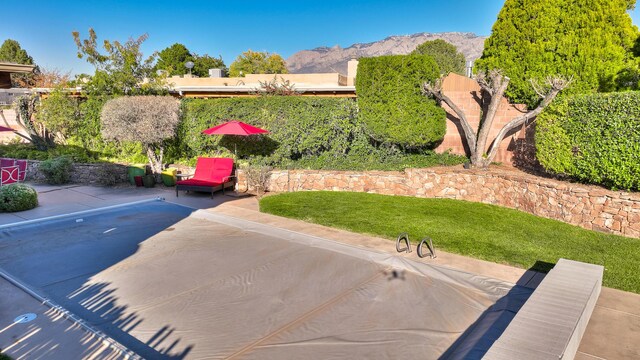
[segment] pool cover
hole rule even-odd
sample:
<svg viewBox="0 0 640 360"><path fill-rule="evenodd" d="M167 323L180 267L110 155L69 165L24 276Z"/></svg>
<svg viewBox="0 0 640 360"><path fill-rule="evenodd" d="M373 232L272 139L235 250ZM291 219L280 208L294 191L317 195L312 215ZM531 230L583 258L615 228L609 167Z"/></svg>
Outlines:
<svg viewBox="0 0 640 360"><path fill-rule="evenodd" d="M0 267L42 295L51 299L143 357L151 359L207 359L230 358L256 359L407 358L480 358L499 335L530 294L530 290L485 277L413 261L407 259L205 211L196 211L160 201L76 217L0 230Z"/></svg>

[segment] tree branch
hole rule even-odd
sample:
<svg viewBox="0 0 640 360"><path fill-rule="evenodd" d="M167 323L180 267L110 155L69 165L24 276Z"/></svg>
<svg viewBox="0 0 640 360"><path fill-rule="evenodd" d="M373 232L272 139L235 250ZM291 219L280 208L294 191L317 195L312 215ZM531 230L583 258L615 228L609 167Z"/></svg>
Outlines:
<svg viewBox="0 0 640 360"><path fill-rule="evenodd" d="M485 151L488 138L496 113L499 108L506 90L510 81L509 77L503 76L499 71L493 70L490 72L491 82L491 95L489 106L486 114L479 130L477 141L477 150L475 156L471 158L471 162L475 165L480 164L483 155Z"/></svg>
<svg viewBox="0 0 640 360"><path fill-rule="evenodd" d="M435 85L427 82L423 83L423 92L425 95L434 97L439 103L444 102L455 112L461 123L464 135L471 152L472 157L476 150L476 137L475 132L469 123L463 111L447 96L442 91L442 85L439 80Z"/></svg>
<svg viewBox="0 0 640 360"><path fill-rule="evenodd" d="M573 79L567 79L556 77L558 78L551 78L547 79L550 89L544 97L540 104L535 109L513 119L502 128L496 136L492 144L485 161L485 166L491 163L497 153L500 144L508 132L522 125L529 120L534 118L542 112L555 98L562 90L569 86Z"/></svg>

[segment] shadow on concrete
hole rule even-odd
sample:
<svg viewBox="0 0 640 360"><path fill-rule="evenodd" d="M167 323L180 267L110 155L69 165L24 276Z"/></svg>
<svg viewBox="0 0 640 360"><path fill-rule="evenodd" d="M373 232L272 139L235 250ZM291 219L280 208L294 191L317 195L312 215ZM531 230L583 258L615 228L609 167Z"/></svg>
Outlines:
<svg viewBox="0 0 640 360"><path fill-rule="evenodd" d="M545 276L545 273L539 272L538 269L549 271L555 265L538 260L530 269L526 271L513 288L504 296L482 314L475 323L470 326L449 348L439 359L462 359L469 360L482 359L486 353L493 344L502 334Z"/></svg>

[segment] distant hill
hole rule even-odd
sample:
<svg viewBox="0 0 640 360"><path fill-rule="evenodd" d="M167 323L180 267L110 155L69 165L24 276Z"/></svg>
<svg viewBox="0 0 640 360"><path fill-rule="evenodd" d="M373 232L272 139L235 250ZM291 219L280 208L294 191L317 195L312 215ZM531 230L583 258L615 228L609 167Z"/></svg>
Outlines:
<svg viewBox="0 0 640 360"><path fill-rule="evenodd" d="M337 72L347 75L347 62L353 58L370 57L384 55L407 54L426 41L440 39L444 40L456 46L465 56L469 60L474 60L480 57L482 53L486 37L476 35L472 33L448 32L446 33L420 33L402 36L391 36L379 41L363 44L354 44L346 48L338 46L330 47L321 47L310 50L303 50L296 53L287 59L287 66L290 73L316 73Z"/></svg>

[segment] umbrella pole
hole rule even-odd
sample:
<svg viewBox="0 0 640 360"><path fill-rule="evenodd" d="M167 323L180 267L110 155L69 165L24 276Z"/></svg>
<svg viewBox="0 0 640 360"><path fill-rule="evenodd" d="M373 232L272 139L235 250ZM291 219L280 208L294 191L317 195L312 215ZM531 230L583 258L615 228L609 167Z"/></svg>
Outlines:
<svg viewBox="0 0 640 360"><path fill-rule="evenodd" d="M234 141L234 160L235 164L234 171L234 176L236 180L236 182L234 186L234 193L237 197L238 194L237 191L239 179L237 175L237 172L239 165L237 161L237 145Z"/></svg>

